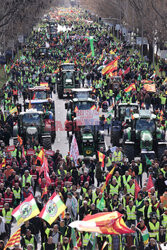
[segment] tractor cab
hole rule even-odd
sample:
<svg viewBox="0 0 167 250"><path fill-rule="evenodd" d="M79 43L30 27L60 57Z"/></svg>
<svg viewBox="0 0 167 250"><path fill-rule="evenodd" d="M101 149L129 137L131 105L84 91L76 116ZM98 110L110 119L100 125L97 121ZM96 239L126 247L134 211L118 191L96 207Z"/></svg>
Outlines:
<svg viewBox="0 0 167 250"><path fill-rule="evenodd" d="M87 100L87 99L92 97L92 89L90 88L75 88L73 89L72 90L72 94L71 92L72 96L72 99L76 98L80 100L80 99L85 100L83 99Z"/></svg>
<svg viewBox="0 0 167 250"><path fill-rule="evenodd" d="M51 98L51 92L49 87L45 86L34 86L36 87L29 88L28 91L29 99L32 100L36 99L41 100L42 98L42 100L46 99Z"/></svg>

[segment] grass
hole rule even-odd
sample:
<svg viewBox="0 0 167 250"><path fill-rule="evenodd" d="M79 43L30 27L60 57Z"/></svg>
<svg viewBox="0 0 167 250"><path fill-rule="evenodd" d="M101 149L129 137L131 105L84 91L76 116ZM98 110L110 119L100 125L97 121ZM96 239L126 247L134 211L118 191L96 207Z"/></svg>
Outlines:
<svg viewBox="0 0 167 250"><path fill-rule="evenodd" d="M5 74L4 69L2 65L0 65L0 88L2 88L2 86L6 83L7 79L6 75Z"/></svg>

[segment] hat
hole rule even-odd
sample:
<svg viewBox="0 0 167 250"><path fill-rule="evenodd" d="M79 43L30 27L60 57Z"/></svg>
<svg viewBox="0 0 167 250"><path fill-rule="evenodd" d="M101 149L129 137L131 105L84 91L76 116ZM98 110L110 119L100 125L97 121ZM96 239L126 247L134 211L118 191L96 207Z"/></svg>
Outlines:
<svg viewBox="0 0 167 250"><path fill-rule="evenodd" d="M72 194L73 193L69 192L66 194L72 196Z"/></svg>

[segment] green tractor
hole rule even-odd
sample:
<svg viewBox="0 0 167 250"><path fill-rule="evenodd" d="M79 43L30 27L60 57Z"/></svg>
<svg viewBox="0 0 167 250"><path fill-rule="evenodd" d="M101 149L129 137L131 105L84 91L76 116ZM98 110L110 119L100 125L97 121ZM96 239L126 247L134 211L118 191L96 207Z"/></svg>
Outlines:
<svg viewBox="0 0 167 250"><path fill-rule="evenodd" d="M58 73L57 86L57 91L59 99L62 99L64 95L64 94L69 95L70 95L72 88L78 88L80 87L79 74L80 73L75 70L75 64L71 63L65 63L60 66L60 72Z"/></svg>
<svg viewBox="0 0 167 250"><path fill-rule="evenodd" d="M24 108L24 112L25 111L30 108L29 107L31 104L31 108L38 110L36 111L40 111L44 112L44 122L46 127L49 128L50 126L51 134L51 139L53 144L56 136L56 131L55 114L55 107L53 99L50 98L46 99L41 99L29 100L25 100Z"/></svg>
<svg viewBox="0 0 167 250"><path fill-rule="evenodd" d="M73 122L74 123L75 123L74 118L77 117L77 112L80 110L84 111L94 109L96 109L97 105L97 102L91 98L86 98L88 99L82 98L75 98L66 103L65 104L65 108L67 111L66 119L65 124L65 129L67 132L67 137L69 136L69 132L73 130L74 126Z"/></svg>
<svg viewBox="0 0 167 250"><path fill-rule="evenodd" d="M114 110L114 116L111 123L111 135L110 142L111 142L113 146L119 146L120 144L120 139L121 139L123 134L123 130L129 127L130 126L131 128L132 116L133 118L133 113L138 113L139 107L140 106L136 103L120 103L117 105L115 105Z"/></svg>
<svg viewBox="0 0 167 250"><path fill-rule="evenodd" d="M97 150L98 152L102 147L105 151L106 148L104 138L104 132L100 131L98 125L87 125L83 126L79 126L74 128L74 131L78 146L79 150L79 154L84 156L85 157L92 157L97 154ZM70 134L69 139L69 149L71 146L72 138L72 134Z"/></svg>
<svg viewBox="0 0 167 250"><path fill-rule="evenodd" d="M131 126L124 130L123 133L123 147L125 155L127 156L130 161L136 156L141 156L142 161L145 161L146 157L150 158L149 154L151 154L151 158L155 156L156 155L159 159L162 155L162 154L166 147L165 136L165 132L157 127L155 114L153 114L148 110L140 110L138 114L134 114Z"/></svg>
<svg viewBox="0 0 167 250"><path fill-rule="evenodd" d="M17 142L17 136L19 136L23 139L23 143L25 146L28 145L32 147L34 146L37 141L40 145L41 145L46 149L51 149L51 126L47 126L46 122L45 121L45 113L41 111L37 111L36 109L29 109L25 111L27 112L21 112L18 117L18 121L16 125L13 128L13 136L14 144L18 143Z"/></svg>

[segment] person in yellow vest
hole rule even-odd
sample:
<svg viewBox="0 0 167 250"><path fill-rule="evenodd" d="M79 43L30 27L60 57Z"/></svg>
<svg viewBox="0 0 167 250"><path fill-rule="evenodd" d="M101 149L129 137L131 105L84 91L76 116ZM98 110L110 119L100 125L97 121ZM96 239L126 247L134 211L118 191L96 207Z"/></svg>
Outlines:
<svg viewBox="0 0 167 250"><path fill-rule="evenodd" d="M137 162L138 172L137 176L137 180L140 186L142 187L142 181L143 167L142 163L139 159Z"/></svg>
<svg viewBox="0 0 167 250"><path fill-rule="evenodd" d="M32 177L29 173L29 170L25 170L24 175L22 177L22 183L21 181L22 185L22 188L24 188L26 184L27 183L31 184L29 185L33 187L34 186L34 182Z"/></svg>
<svg viewBox="0 0 167 250"><path fill-rule="evenodd" d="M23 237L21 241L21 244L24 250L26 250L28 245L31 244L33 245L33 250L36 250L37 248L37 242L34 235L32 233L31 235L31 230L27 229L26 231L26 235L24 236Z"/></svg>
<svg viewBox="0 0 167 250"><path fill-rule="evenodd" d="M161 167L161 171L163 174L164 178L167 178L167 165L166 163L162 169Z"/></svg>
<svg viewBox="0 0 167 250"><path fill-rule="evenodd" d="M161 224L163 228L163 232L165 233L165 242L167 242L167 208L164 208L165 211L164 212L161 216L160 220L160 224Z"/></svg>
<svg viewBox="0 0 167 250"><path fill-rule="evenodd" d="M14 207L16 207L20 204L21 198L21 187L20 189L19 184L20 183L16 182L14 188L12 189L14 197Z"/></svg>
<svg viewBox="0 0 167 250"><path fill-rule="evenodd" d="M112 161L112 152L111 154L110 152L108 157L106 157L105 161L106 161L105 165L107 169L107 171L111 171Z"/></svg>
<svg viewBox="0 0 167 250"><path fill-rule="evenodd" d="M123 155L120 147L119 149L118 146L114 152L113 151L112 157L112 161L116 161L114 162L119 163L121 162L123 158Z"/></svg>
<svg viewBox="0 0 167 250"><path fill-rule="evenodd" d="M90 239L90 233L84 232L83 235L82 241L82 245L84 249L85 250L86 250Z"/></svg>
<svg viewBox="0 0 167 250"><path fill-rule="evenodd" d="M54 245L53 240L51 236L50 236L47 241L48 242L43 243L41 249L42 250L53 249L57 249L55 243Z"/></svg>
<svg viewBox="0 0 167 250"><path fill-rule="evenodd" d="M130 204L126 206L127 220L127 226L130 227L131 227L132 224L134 224L135 226L136 222L136 208L132 199L131 201L130 199L129 203Z"/></svg>
<svg viewBox="0 0 167 250"><path fill-rule="evenodd" d="M127 182L126 189L127 193L131 194L133 197L135 194L135 185L133 179L130 179L128 184Z"/></svg>
<svg viewBox="0 0 167 250"><path fill-rule="evenodd" d="M7 226L8 232L8 238L10 238L11 230L11 226L13 218L12 219L12 214L13 208L11 208L9 207L9 203L5 203L4 206L4 208L2 210L2 216L4 217L6 226Z"/></svg>
<svg viewBox="0 0 167 250"><path fill-rule="evenodd" d="M156 215L154 214L153 213L152 217L151 217L148 225L149 237L152 238L157 239L155 240L159 241L159 234L160 224L158 220L157 219Z"/></svg>
<svg viewBox="0 0 167 250"><path fill-rule="evenodd" d="M122 186L125 187L126 187L126 186L129 182L132 177L131 178L131 174L130 176L128 171L125 171L125 175L122 176Z"/></svg>
<svg viewBox="0 0 167 250"><path fill-rule="evenodd" d="M119 183L118 184L116 179L112 179L112 182L109 186L109 191L110 189L109 193L113 195L116 194L118 195L119 191L119 186L120 188Z"/></svg>

